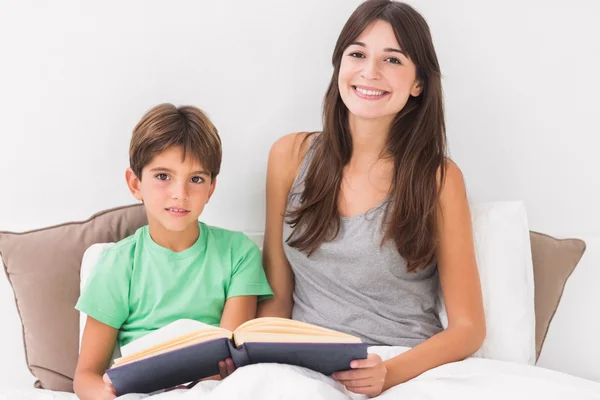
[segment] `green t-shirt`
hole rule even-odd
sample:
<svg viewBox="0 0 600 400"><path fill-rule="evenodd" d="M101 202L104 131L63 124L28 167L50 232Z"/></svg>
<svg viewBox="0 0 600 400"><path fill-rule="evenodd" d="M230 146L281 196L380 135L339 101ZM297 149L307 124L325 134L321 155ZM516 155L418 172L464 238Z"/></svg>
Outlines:
<svg viewBox="0 0 600 400"><path fill-rule="evenodd" d="M155 243L150 236L148 226L138 229L135 234L122 240L106 250L95 265L76 305L76 309L107 325L119 329L118 339L121 346L179 319L193 319L215 326L219 325L226 300L232 297L256 294L260 300L273 296L262 266L260 250L245 234L209 226L199 221L200 234L198 240L189 248L181 252L174 252Z"/></svg>

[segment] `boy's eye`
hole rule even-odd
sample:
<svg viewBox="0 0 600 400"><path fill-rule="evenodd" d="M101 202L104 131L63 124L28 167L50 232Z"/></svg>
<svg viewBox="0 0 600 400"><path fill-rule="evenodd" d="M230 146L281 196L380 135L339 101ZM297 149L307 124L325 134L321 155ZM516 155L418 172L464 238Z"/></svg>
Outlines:
<svg viewBox="0 0 600 400"><path fill-rule="evenodd" d="M402 64L399 59L392 57L390 57L385 60L393 64Z"/></svg>
<svg viewBox="0 0 600 400"><path fill-rule="evenodd" d="M204 179L202 177L198 176L195 176L191 178L191 181L194 183L200 183L204 182Z"/></svg>
<svg viewBox="0 0 600 400"><path fill-rule="evenodd" d="M157 174L155 177L160 180L168 180L169 178L170 177L166 174L162 173L161 174Z"/></svg>
<svg viewBox="0 0 600 400"><path fill-rule="evenodd" d="M365 57L364 54L363 54L359 52L352 52L347 55L354 58L363 58Z"/></svg>

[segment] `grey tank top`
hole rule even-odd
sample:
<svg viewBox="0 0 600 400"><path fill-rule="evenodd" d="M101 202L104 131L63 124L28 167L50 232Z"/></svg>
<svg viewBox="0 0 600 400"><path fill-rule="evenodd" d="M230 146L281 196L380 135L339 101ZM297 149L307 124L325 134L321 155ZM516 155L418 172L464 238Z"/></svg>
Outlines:
<svg viewBox="0 0 600 400"><path fill-rule="evenodd" d="M400 255L392 241L381 246L383 234L382 223L388 203L385 199L380 205L362 214L349 217L341 217L340 232L334 240L325 243L308 258L305 253L289 246L285 241L294 230L284 221L283 233L284 251L295 275L294 302L292 318L298 320L358 336L366 343L371 345L414 346L441 331L442 327L436 311L436 296L439 285L437 267L435 263L419 271L412 273L406 271L406 261ZM314 145L310 147L288 196L287 210L291 210L299 205L305 177L313 152Z"/></svg>

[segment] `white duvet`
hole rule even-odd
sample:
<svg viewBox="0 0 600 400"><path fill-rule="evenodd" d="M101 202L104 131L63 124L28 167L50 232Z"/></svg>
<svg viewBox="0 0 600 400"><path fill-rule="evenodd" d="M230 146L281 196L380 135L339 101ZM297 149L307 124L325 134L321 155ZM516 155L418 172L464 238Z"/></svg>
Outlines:
<svg viewBox="0 0 600 400"><path fill-rule="evenodd" d="M393 388L380 395L377 399L412 400L449 400L453 399L468 400L536 400L572 399L585 400L600 400L600 383L587 380L562 373L526 365L476 358L470 358L464 361L445 365L434 369L406 383ZM190 390L176 390L151 396L153 400L178 400L255 399L259 400L292 399L342 400L367 398L349 392L340 384L325 376L300 367L276 364L260 364L243 367L222 382L212 381L201 382ZM76 400L76 395L31 389L27 390L5 390L0 393L1 400ZM368 350L376 353L387 359L403 352L407 348L373 347ZM119 400L139 400L148 395L130 394L119 397Z"/></svg>

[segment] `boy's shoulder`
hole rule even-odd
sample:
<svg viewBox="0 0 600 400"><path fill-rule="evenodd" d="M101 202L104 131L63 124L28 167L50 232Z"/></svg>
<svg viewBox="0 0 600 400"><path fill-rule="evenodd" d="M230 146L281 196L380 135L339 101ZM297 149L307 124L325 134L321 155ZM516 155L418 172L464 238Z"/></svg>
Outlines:
<svg viewBox="0 0 600 400"><path fill-rule="evenodd" d="M202 222L209 238L208 245L218 247L222 249L225 247L233 250L246 251L259 247L243 232L230 230L223 228L207 225Z"/></svg>
<svg viewBox="0 0 600 400"><path fill-rule="evenodd" d="M108 257L120 257L124 255L132 255L140 242L140 239L143 234L144 230L148 228L147 224L137 229L135 233L115 243L111 246L105 249L102 254L103 258Z"/></svg>

